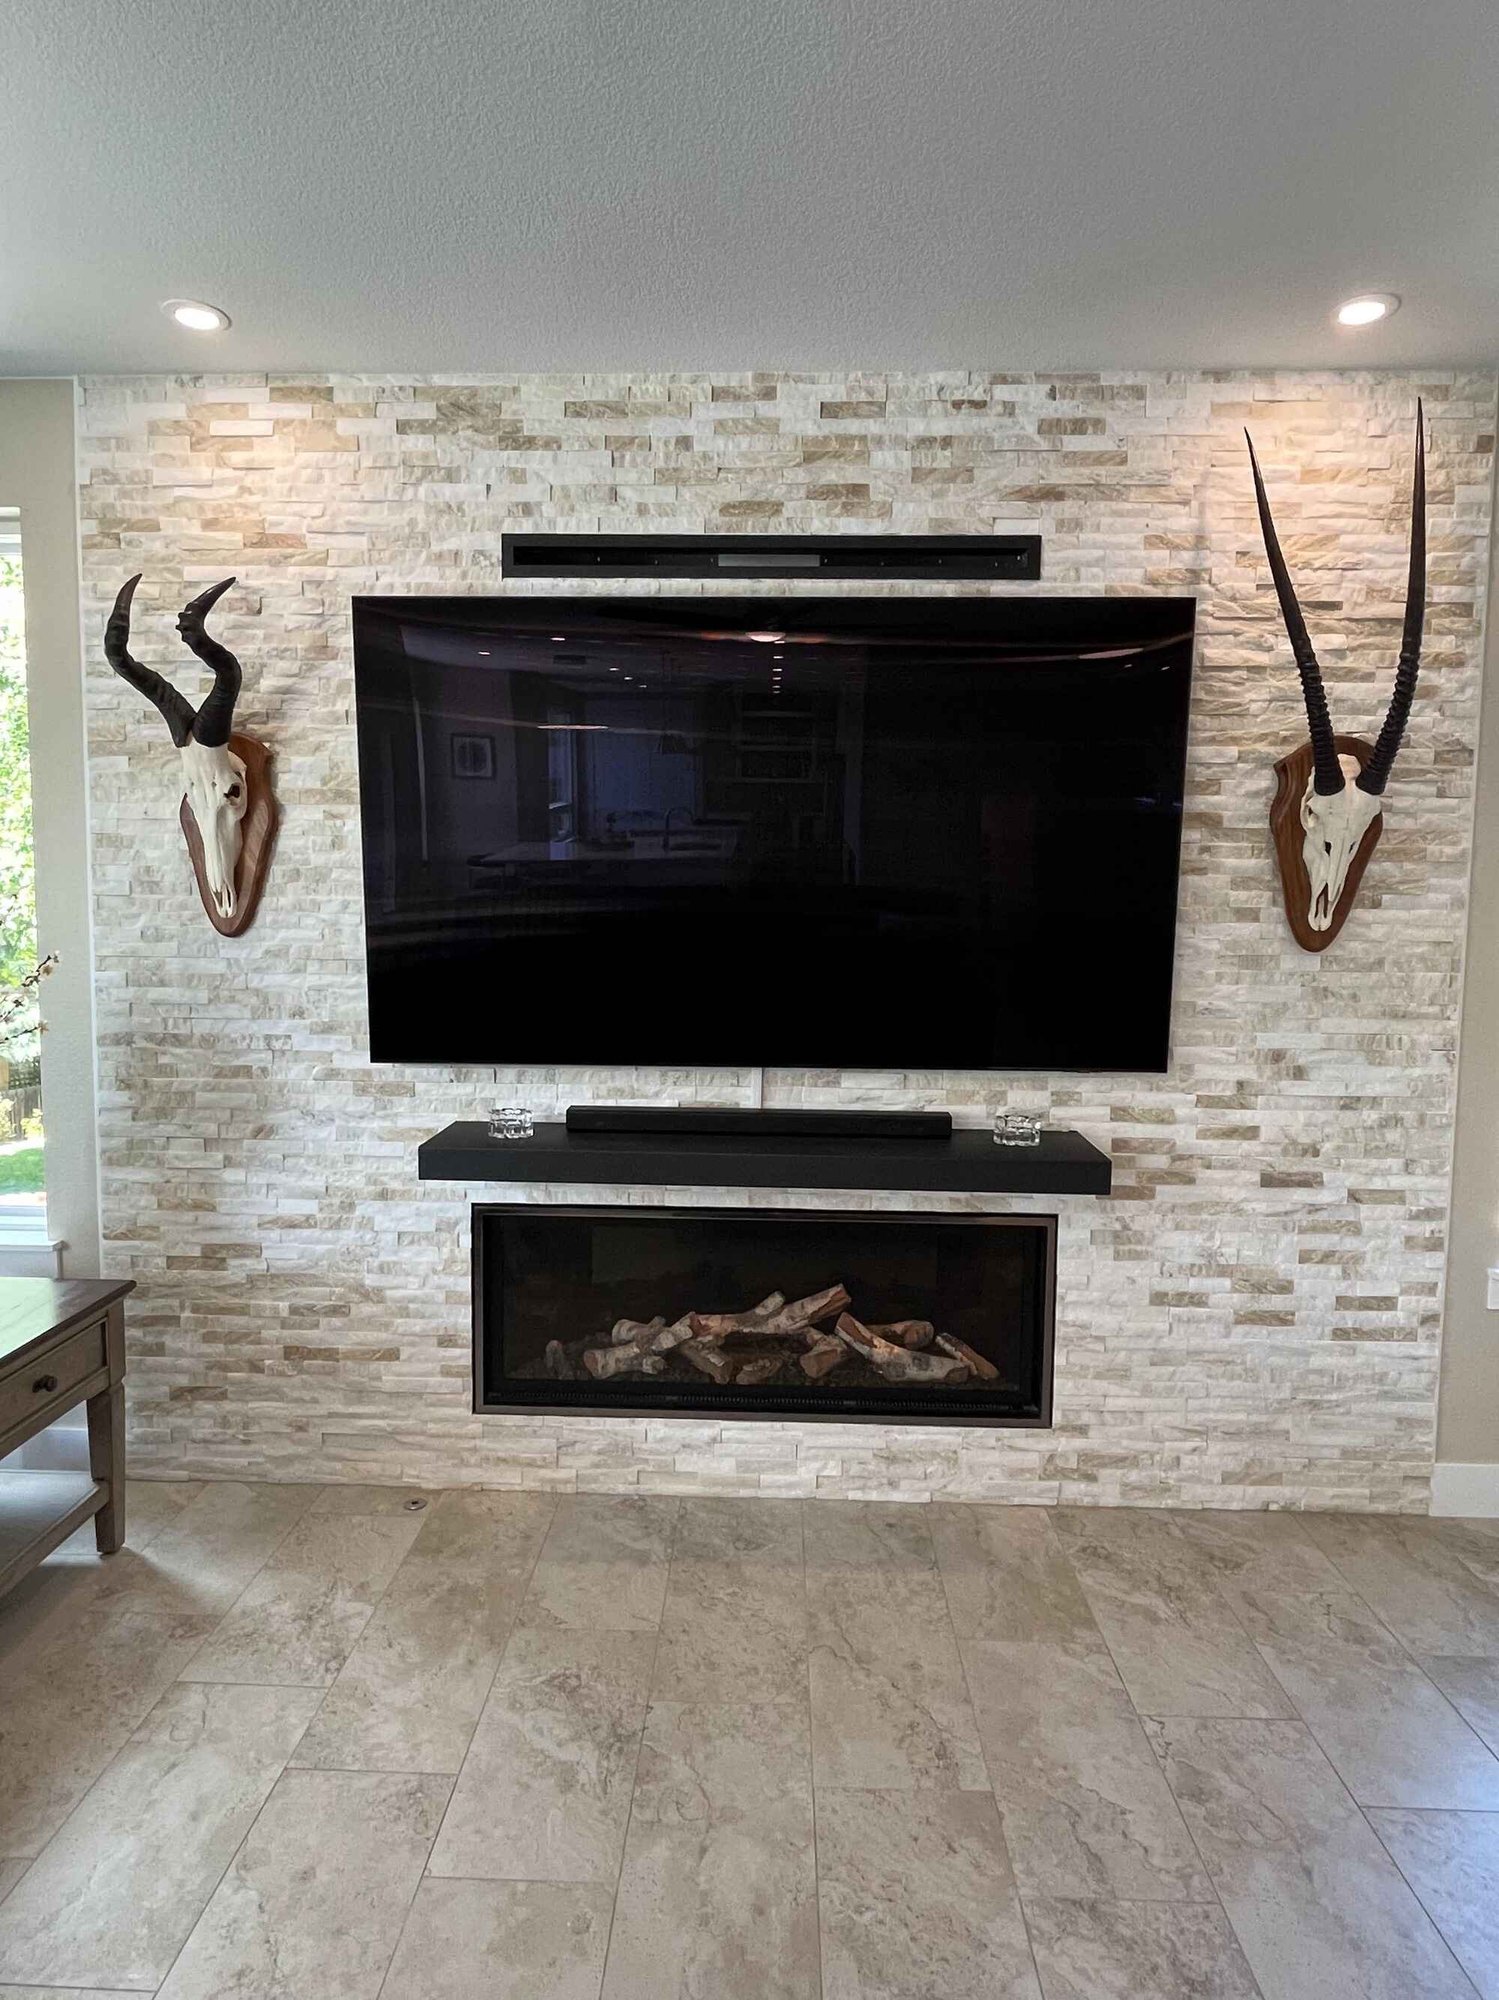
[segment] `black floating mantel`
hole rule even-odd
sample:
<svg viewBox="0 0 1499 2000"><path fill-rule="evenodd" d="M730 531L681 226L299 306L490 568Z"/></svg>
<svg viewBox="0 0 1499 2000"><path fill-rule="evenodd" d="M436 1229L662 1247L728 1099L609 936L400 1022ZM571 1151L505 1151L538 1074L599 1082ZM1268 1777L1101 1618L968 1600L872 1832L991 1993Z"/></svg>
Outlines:
<svg viewBox="0 0 1499 2000"><path fill-rule="evenodd" d="M496 1141L481 1122L456 1122L419 1146L418 1173L422 1180L881 1191L1107 1195L1112 1187L1110 1158L1076 1131L1046 1131L1036 1147L997 1146L987 1130L957 1130L944 1139L850 1139L843 1137L728 1137L719 1135L571 1132L560 1122L539 1123L531 1140Z"/></svg>

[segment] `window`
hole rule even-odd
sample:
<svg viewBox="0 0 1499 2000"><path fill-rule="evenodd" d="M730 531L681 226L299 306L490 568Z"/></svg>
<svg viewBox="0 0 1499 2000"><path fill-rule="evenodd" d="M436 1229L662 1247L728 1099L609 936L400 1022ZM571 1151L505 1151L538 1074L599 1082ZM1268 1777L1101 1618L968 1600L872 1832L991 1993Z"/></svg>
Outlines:
<svg viewBox="0 0 1499 2000"><path fill-rule="evenodd" d="M0 1230L45 1222L39 1037L35 1001L38 948L37 944L20 524L16 510L0 508Z"/></svg>

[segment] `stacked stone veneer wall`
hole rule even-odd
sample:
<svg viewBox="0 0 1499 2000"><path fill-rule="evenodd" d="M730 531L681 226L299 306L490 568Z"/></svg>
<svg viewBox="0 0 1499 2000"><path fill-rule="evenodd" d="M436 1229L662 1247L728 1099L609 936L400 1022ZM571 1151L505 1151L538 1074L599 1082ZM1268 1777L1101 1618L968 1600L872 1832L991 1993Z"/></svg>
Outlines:
<svg viewBox="0 0 1499 2000"><path fill-rule="evenodd" d="M245 376L91 380L82 385L79 430L92 778L103 1204L109 1269L139 1281L130 1316L130 1429L136 1468L171 1473L807 1494L1422 1508L1433 1440L1495 395L1490 377L1421 375L695 376L465 380ZM975 1122L1006 1100L1081 1129L1115 1157L1113 1198L1006 1205L1061 1209L1055 1427L1043 1432L471 1416L467 1203L492 1191L417 1183L417 1141L501 1095L546 1113L584 1097L752 1101L755 1073L610 1069L523 1070L371 1068L366 1047L349 595L500 590L500 531L529 528L964 531L1019 526L1045 535L1045 592L1194 593L1199 627L1171 1072L1166 1078L767 1072L764 1101L946 1106ZM1350 925L1325 958L1296 950L1279 911L1265 819L1273 758L1299 739L1301 710L1253 519L1241 426L1252 423L1343 730L1372 731L1388 694L1403 590L1411 426L1417 391L1430 414L1431 609L1420 697L1389 796L1388 826ZM157 716L103 667L97 639L118 581L139 568L138 652L198 685L170 617L208 579L239 574L216 624L246 664L241 723L274 745L285 823L261 915L245 939L221 940L202 916L176 824L176 762ZM585 1190L533 1187L515 1199L591 1199ZM1099 964L1098 1006L1131 968ZM617 1188L617 1201L683 1198Z"/></svg>

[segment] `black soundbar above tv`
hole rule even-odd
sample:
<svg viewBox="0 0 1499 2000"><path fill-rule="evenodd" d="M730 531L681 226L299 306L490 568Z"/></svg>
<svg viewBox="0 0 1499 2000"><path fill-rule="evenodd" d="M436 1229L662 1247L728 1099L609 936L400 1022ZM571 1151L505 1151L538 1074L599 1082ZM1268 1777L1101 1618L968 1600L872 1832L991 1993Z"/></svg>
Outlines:
<svg viewBox="0 0 1499 2000"><path fill-rule="evenodd" d="M1164 1070L1168 1049L1194 606L1184 599L911 596L356 598L354 616L371 1057L390 1062L851 1070Z"/></svg>

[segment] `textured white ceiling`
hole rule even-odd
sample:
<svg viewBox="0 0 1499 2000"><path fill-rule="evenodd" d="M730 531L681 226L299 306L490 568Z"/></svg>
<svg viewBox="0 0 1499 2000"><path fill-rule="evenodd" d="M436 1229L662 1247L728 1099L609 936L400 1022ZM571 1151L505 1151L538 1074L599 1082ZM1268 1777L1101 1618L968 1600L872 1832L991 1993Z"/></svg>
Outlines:
<svg viewBox="0 0 1499 2000"><path fill-rule="evenodd" d="M0 373L283 367L440 371L847 365L950 367L1473 362L1499 355L1499 8L1488 0L693 0L0 0ZM1363 287L1403 293L1406 307L1385 326L1354 335L1328 324L1335 300ZM166 296L203 296L235 316L232 332L208 340L173 328L157 310Z"/></svg>

